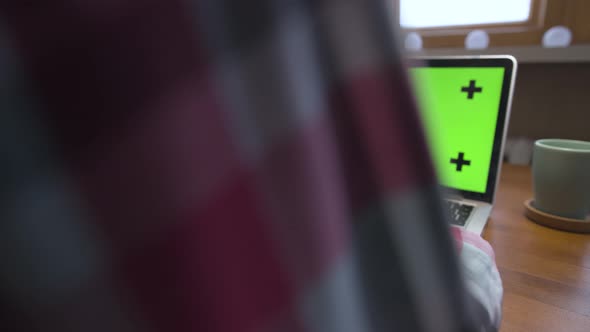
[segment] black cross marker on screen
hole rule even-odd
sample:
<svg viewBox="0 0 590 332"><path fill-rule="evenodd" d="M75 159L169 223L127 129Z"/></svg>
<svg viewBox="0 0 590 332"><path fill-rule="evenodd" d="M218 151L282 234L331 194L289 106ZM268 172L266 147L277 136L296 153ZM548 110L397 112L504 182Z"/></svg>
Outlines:
<svg viewBox="0 0 590 332"><path fill-rule="evenodd" d="M450 163L455 164L456 166L456 171L461 172L463 166L468 166L472 163L471 162L470 160L465 160L464 158L464 154L463 152L459 152L458 158L451 158Z"/></svg>
<svg viewBox="0 0 590 332"><path fill-rule="evenodd" d="M467 98L469 99L473 99L474 94L477 93L481 93L483 88L481 87L476 87L476 81L471 79L468 87L462 87L461 90L463 92L467 92Z"/></svg>

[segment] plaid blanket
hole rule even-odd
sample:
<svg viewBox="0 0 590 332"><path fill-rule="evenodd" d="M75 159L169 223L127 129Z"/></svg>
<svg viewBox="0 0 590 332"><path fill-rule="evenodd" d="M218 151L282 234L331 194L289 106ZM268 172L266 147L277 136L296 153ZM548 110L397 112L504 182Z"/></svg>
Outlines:
<svg viewBox="0 0 590 332"><path fill-rule="evenodd" d="M460 245L455 247L440 203L434 175L392 31L391 8L383 1L324 0L196 1L166 0L86 1L66 0L53 2L4 1L0 7L3 37L0 58L2 161L0 304L2 330L87 331L341 331L469 331L496 330L500 318L501 284L489 249L462 240L462 233L454 233Z"/></svg>

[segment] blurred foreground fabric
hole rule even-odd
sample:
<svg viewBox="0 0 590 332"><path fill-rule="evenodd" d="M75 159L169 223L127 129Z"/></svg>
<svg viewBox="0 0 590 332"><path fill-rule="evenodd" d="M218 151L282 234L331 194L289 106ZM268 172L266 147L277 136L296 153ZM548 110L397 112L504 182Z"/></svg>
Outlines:
<svg viewBox="0 0 590 332"><path fill-rule="evenodd" d="M483 331L496 329L500 318L468 291L438 196L435 179L391 27L391 6L383 1L243 1L69 0L50 2L4 1L0 6L0 132L2 143L0 173L0 315L1 331L316 331Z"/></svg>

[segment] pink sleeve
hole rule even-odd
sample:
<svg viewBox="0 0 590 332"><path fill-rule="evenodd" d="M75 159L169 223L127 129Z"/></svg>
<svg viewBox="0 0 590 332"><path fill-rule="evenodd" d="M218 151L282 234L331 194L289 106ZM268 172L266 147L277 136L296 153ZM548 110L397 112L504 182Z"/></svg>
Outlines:
<svg viewBox="0 0 590 332"><path fill-rule="evenodd" d="M502 283L498 269L496 265L494 252L490 244L478 235L464 230L457 227L452 227L451 230L454 238L458 253L462 272L466 286L475 299L480 302L487 311L493 325L499 327L501 319L501 314L503 291Z"/></svg>

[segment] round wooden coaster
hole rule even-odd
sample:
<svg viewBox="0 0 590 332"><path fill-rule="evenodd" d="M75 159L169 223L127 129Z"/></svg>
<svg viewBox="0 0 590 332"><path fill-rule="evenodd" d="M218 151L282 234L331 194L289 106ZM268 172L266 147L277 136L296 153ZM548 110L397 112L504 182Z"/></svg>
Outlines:
<svg viewBox="0 0 590 332"><path fill-rule="evenodd" d="M524 203L525 207L525 215L531 220L541 225L565 231L581 233L590 233L590 215L586 220L566 218L550 214L536 209L533 204L533 199L529 199Z"/></svg>

